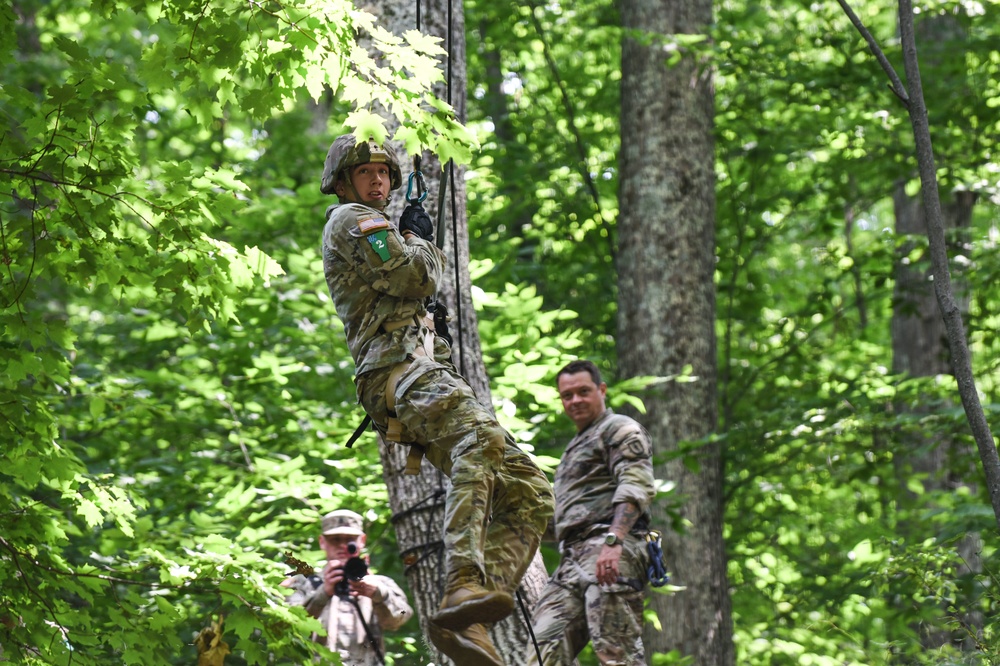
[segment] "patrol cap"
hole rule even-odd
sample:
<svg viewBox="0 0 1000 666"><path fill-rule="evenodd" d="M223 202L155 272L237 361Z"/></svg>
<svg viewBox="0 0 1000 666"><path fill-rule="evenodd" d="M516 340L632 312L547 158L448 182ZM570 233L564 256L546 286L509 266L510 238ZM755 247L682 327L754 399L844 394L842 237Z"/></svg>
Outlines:
<svg viewBox="0 0 1000 666"><path fill-rule="evenodd" d="M343 509L333 511L325 515L322 519L321 525L322 529L322 535L341 535L339 534L359 536L364 533L362 516L350 510Z"/></svg>

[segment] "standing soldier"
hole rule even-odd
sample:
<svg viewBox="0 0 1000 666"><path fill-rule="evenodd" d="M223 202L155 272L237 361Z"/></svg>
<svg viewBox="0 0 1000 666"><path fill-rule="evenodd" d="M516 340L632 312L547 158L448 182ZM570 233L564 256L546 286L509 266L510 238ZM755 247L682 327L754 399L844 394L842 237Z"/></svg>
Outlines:
<svg viewBox="0 0 1000 666"><path fill-rule="evenodd" d="M553 510L552 488L545 476L498 423L489 407L480 403L470 386L447 360L448 344L434 332L426 301L435 294L446 263L445 254L435 246L429 220L407 219L399 227L384 215L391 191L402 185L401 169L392 148L346 135L336 138L327 153L320 191L338 196L339 204L328 207L322 241L325 277L356 366L357 397L384 440L407 444L418 465L408 465L408 472L416 473L421 454L452 481L445 500L446 585L440 607L431 620L429 635L436 646L460 666L504 665L482 624L500 621L513 610L513 594L534 555Z"/></svg>
<svg viewBox="0 0 1000 666"><path fill-rule="evenodd" d="M314 634L312 639L339 653L344 666L378 666L385 663L384 630L397 630L413 615L403 590L389 577L366 573L360 578L348 575L350 558L357 558L366 541L362 516L350 510L338 509L322 517L319 543L326 556L326 563L319 575L296 575L281 584L294 590L287 600L291 605L304 606L308 613L319 620L326 632Z"/></svg>
<svg viewBox="0 0 1000 666"><path fill-rule="evenodd" d="M641 425L628 416L616 414L605 405L606 387L596 366L588 360L571 362L557 374L557 385L564 410L577 427L577 434L569 443L556 470L554 531L563 558L543 591L534 612L533 626L543 666L570 666L589 639L602 666L641 666L645 664L642 636L643 588L647 580L646 534L649 522L648 510L654 494L650 436ZM528 646L525 661L534 666L539 663L533 646Z"/></svg>

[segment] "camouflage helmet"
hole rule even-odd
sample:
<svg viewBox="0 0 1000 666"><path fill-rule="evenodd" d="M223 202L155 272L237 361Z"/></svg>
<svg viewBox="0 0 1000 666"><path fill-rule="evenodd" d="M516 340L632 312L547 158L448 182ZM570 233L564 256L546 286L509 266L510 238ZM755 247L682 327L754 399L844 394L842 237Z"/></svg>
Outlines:
<svg viewBox="0 0 1000 666"><path fill-rule="evenodd" d="M329 148L322 175L321 190L322 194L334 194L338 178L346 170L356 165L368 163L387 163L390 171L390 190L398 189L402 183L402 173L394 150L388 145L380 145L373 140L358 142L353 134L345 134L336 138Z"/></svg>

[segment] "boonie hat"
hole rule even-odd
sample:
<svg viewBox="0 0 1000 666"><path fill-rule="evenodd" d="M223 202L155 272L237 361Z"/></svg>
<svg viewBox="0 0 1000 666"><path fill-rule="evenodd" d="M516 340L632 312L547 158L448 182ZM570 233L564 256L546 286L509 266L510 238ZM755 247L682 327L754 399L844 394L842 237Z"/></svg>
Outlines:
<svg viewBox="0 0 1000 666"><path fill-rule="evenodd" d="M342 534L359 536L363 533L363 519L361 515L349 510L343 509L333 511L325 515L322 519L321 526L323 535L335 535Z"/></svg>

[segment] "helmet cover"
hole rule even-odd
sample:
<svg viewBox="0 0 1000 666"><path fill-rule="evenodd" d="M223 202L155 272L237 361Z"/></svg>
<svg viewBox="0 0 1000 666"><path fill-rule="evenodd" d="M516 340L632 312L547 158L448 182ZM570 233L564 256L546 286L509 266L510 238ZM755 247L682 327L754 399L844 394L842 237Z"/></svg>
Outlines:
<svg viewBox="0 0 1000 666"><path fill-rule="evenodd" d="M384 163L388 165L390 173L390 190L398 189L402 183L402 174L395 152L389 144L381 145L372 140L358 142L353 134L345 134L336 138L330 147L325 161L321 184L321 193L326 194L334 194L337 181L341 176L348 177L346 173L353 166L368 163Z"/></svg>

